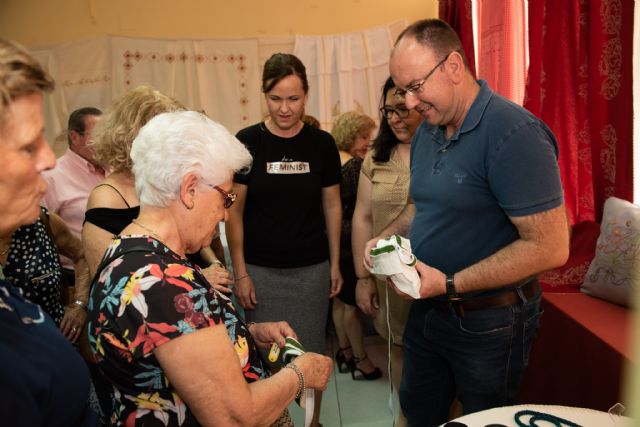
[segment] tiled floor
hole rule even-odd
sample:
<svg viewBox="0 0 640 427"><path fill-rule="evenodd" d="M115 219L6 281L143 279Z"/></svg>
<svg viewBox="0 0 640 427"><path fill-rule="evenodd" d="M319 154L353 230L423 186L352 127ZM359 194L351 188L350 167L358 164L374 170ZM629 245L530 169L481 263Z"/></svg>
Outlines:
<svg viewBox="0 0 640 427"><path fill-rule="evenodd" d="M369 336L364 339L368 355L376 366L380 367L384 374L382 378L372 381L356 381L352 380L350 373L339 373L335 365L331 380L323 396L320 420L324 427L392 427L393 423L389 403L390 390L387 371L387 347L385 341L378 336ZM304 411L294 403L289 408L296 427L304 427ZM329 338L329 350L331 355L335 355L336 344Z"/></svg>

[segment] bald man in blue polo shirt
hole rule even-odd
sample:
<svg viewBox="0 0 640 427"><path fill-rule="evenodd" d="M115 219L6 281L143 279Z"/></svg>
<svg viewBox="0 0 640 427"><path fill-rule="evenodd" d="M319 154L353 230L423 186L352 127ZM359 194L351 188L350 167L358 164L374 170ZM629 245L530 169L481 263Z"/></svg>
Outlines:
<svg viewBox="0 0 640 427"><path fill-rule="evenodd" d="M404 95L407 107L417 110L425 119L415 136L411 149L410 203L395 221L379 236L367 243L364 263L370 265L369 250L380 237L392 234L408 235L418 261L417 268L421 280L420 297L412 305L404 335L404 367L400 395L401 404L410 426L435 426L446 422L451 401L458 396L466 413L512 404L518 392L534 336L539 324L541 291L535 275L565 263L568 256L569 233L557 160L558 152L556 139L547 126L523 108L494 93L484 81L476 81L469 70L459 38L450 25L434 19L415 22L400 35L391 55L390 72L400 95Z"/></svg>

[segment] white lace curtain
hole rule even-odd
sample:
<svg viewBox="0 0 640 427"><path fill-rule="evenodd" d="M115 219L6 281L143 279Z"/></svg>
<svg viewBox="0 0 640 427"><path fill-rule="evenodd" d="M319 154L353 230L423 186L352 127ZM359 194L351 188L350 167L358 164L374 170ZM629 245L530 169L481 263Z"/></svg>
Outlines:
<svg viewBox="0 0 640 427"><path fill-rule="evenodd" d="M345 34L325 36L303 36L276 38L221 40L184 40L148 39L111 36L75 42L32 52L56 80L56 91L46 99L45 110L47 137L53 143L56 136L65 128L69 113L83 106L94 106L104 110L116 99L130 89L142 84L148 84L179 100L191 109L202 110L234 132L260 120L266 115L260 84L262 69L265 60L274 52L294 52L306 65L310 81L310 98L306 112L321 120L324 129L329 130L334 117L342 112L355 109L367 113L376 119L381 87L388 74L388 61L393 39L406 26L406 22L397 22L386 26ZM65 150L66 145L63 139L53 146L58 154Z"/></svg>
<svg viewBox="0 0 640 427"><path fill-rule="evenodd" d="M307 112L319 119L324 129L330 130L333 119L343 112L355 110L365 113L377 120L381 88L389 74L388 65L390 52L396 37L406 26L406 22L402 21L385 26L344 34L321 36L296 36L293 53L300 58L307 68L310 90Z"/></svg>
<svg viewBox="0 0 640 427"><path fill-rule="evenodd" d="M256 39L227 41L205 40L159 40L118 37L106 37L64 45L50 50L35 52L35 56L44 64L56 81L57 86L53 96L48 97L45 109L48 131L50 139L64 128L69 113L80 106L94 106L104 109L128 90L142 84L148 84L178 99L190 109L203 110L211 117L222 123L234 132L260 119L259 77L261 64L258 63L258 43Z"/></svg>

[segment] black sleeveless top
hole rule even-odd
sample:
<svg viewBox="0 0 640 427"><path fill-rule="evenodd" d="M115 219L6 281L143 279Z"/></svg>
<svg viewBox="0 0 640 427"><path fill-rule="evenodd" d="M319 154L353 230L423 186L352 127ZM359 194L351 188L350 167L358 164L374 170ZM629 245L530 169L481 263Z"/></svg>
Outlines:
<svg viewBox="0 0 640 427"><path fill-rule="evenodd" d="M133 220L139 216L140 206L131 207L121 193L113 186L109 184L100 184L95 187L104 186L111 187L122 199L128 208L94 208L90 209L85 212L85 218L84 222L88 222L115 235L119 235L123 229L127 227Z"/></svg>
<svg viewBox="0 0 640 427"><path fill-rule="evenodd" d="M139 215L140 207L136 206L137 207L119 208L94 208L90 209L85 212L85 222L88 222L115 235L119 235L121 231L125 228Z"/></svg>
<svg viewBox="0 0 640 427"><path fill-rule="evenodd" d="M100 184L97 186L104 185L113 188L123 200L128 208L94 208L90 209L85 212L85 218L84 222L88 222L102 229L111 233L115 236L120 235L123 229L127 227L133 220L139 216L140 206L130 207L126 200L118 190L109 184ZM201 257L199 253L187 254L187 258L193 263L203 268L207 268L209 264Z"/></svg>

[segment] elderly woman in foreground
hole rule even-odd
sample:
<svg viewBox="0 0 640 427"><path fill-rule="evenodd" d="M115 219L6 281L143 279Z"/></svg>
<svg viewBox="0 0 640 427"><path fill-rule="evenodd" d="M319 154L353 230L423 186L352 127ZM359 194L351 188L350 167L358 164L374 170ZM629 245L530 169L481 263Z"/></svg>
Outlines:
<svg viewBox="0 0 640 427"><path fill-rule="evenodd" d="M228 209L236 198L231 191L233 173L248 168L252 160L245 147L222 126L195 112L161 113L146 124L135 139L131 152L136 189L141 205L140 214L109 247L98 269L100 273L92 290L89 311L90 341L101 370L114 386L114 408L111 421L115 424L184 426L205 425L236 426L270 426L285 412L288 404L306 388L325 389L331 370L331 359L317 354L305 353L269 379L261 364L256 346L268 347L274 341L283 347L286 335L296 336L286 322L244 325L228 297L212 287L203 276L200 269L189 262L186 255L210 244L218 222L226 219Z"/></svg>
<svg viewBox="0 0 640 427"><path fill-rule="evenodd" d="M0 265L0 424L8 426L97 426L97 418L88 403L90 382L88 371L81 358L49 316L45 315L41 307L24 298L21 289L5 279ZM0 158L4 164L0 178L0 236L9 235L19 227L33 223L38 219L40 211L39 203L48 185L40 173L55 166L55 157L44 136L43 93L53 90L54 82L36 60L21 47L0 38ZM10 248L1 248L0 253L6 255Z"/></svg>

